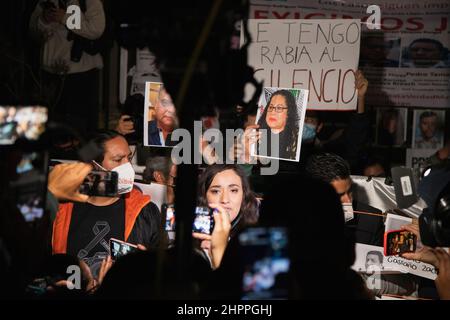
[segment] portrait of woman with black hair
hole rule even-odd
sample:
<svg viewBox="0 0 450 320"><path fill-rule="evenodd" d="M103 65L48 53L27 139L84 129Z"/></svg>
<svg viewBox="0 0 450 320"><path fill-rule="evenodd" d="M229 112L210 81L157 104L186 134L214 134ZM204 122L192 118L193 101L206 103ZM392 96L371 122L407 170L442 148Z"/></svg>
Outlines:
<svg viewBox="0 0 450 320"><path fill-rule="evenodd" d="M296 98L291 90L282 89L276 91L272 94L257 123L260 129L263 133L260 138L257 149L257 155L267 157L279 158L285 160L298 161L300 144L299 145L300 119L300 115L298 109ZM275 147L278 142L278 150L271 150Z"/></svg>

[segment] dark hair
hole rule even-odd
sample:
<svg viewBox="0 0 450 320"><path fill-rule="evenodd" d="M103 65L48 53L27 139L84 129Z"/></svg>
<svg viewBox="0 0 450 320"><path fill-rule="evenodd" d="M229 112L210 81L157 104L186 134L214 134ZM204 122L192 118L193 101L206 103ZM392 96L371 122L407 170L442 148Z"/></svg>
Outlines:
<svg viewBox="0 0 450 320"><path fill-rule="evenodd" d="M432 117L437 117L437 114L435 112L431 111L423 111L425 112L421 113L420 117L420 121L421 121L425 118Z"/></svg>
<svg viewBox="0 0 450 320"><path fill-rule="evenodd" d="M323 122L322 118L321 113L315 110L307 110L305 115L305 119L307 117L317 119L318 124L322 123Z"/></svg>
<svg viewBox="0 0 450 320"><path fill-rule="evenodd" d="M274 96L279 95L284 97L288 108L287 111L287 118L286 125L283 131L287 136L287 139L284 141L280 140L280 146L282 143L286 146L286 150L280 150L280 154L283 154L285 151L292 155L288 158L295 158L296 154L297 146L297 142L299 131L298 121L299 119L295 98L291 92L287 90L278 90L272 94L258 122L260 129L270 129L266 121L267 112L272 99Z"/></svg>
<svg viewBox="0 0 450 320"><path fill-rule="evenodd" d="M170 170L173 163L170 157L162 156L155 156L147 159L146 163L145 176L146 174L148 180L154 180L153 175L153 173L157 171L161 173L164 177L166 179L168 178L170 174Z"/></svg>
<svg viewBox="0 0 450 320"><path fill-rule="evenodd" d="M259 215L258 210L258 202L252 190L243 170L239 166L232 164L213 164L215 165L208 166L200 176L198 184L198 206L207 206L208 202L206 197L207 191L211 184L214 178L217 174L226 170L233 170L241 179L243 191L243 200L241 204L240 212L233 222L238 221L237 225L233 225L232 235L238 229L237 226L243 227L247 225L255 224L258 220Z"/></svg>
<svg viewBox="0 0 450 320"><path fill-rule="evenodd" d="M123 135L118 132L114 130L100 130L95 133L91 136L90 143L94 144L94 145L100 152L99 156L94 159L97 163L101 164L102 163L104 159L105 149L105 143L110 140L120 136L121 137L123 137L126 141L126 139Z"/></svg>
<svg viewBox="0 0 450 320"><path fill-rule="evenodd" d="M434 45L438 48L440 52L443 52L444 48L443 44L439 41L434 39L424 38L418 38L420 39L415 39L415 40L411 42L408 49L410 50L413 45L419 42L425 43L429 43Z"/></svg>
<svg viewBox="0 0 450 320"><path fill-rule="evenodd" d="M325 182L329 183L336 179L345 179L349 178L350 174L350 168L348 163L344 159L339 156L335 154L329 153L321 153L313 155L308 159L305 170L311 176Z"/></svg>
<svg viewBox="0 0 450 320"><path fill-rule="evenodd" d="M363 171L367 168L372 166L379 165L382 167L385 172L385 174L389 175L389 171L391 170L388 170L389 166L386 162L382 157L376 155L372 155L365 160L363 164L362 171Z"/></svg>
<svg viewBox="0 0 450 320"><path fill-rule="evenodd" d="M399 113L398 109L392 108L385 110L382 114L383 124L385 120L389 119L389 120L394 118L398 118L399 114Z"/></svg>
<svg viewBox="0 0 450 320"><path fill-rule="evenodd" d="M381 252L377 251L369 251L368 253L367 251L366 257L366 259L368 255L374 255L378 256L379 260L379 261L382 265L383 261L383 256Z"/></svg>

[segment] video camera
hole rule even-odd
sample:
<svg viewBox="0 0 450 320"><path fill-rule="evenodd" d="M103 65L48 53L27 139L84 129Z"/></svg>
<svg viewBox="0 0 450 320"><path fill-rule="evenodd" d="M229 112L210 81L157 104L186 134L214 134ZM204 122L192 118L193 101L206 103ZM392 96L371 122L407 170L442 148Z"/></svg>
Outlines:
<svg viewBox="0 0 450 320"><path fill-rule="evenodd" d="M423 244L431 247L435 247L439 246L444 247L450 246L450 166L448 161L442 165L431 167L426 170L423 179L419 184L418 191L419 195L424 199L428 206L423 212L419 218L419 223L421 239Z"/></svg>

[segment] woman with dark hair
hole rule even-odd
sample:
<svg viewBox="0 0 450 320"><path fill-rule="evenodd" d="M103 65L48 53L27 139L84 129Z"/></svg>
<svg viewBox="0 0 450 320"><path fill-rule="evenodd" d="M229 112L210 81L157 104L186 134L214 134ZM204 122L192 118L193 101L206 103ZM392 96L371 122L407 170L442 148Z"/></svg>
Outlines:
<svg viewBox="0 0 450 320"><path fill-rule="evenodd" d="M251 190L247 179L244 172L237 165L216 164L207 167L203 173L199 176L198 193L198 206L205 206L214 209L214 227L211 235L207 235L200 233L193 233L193 237L200 240L199 246L207 256L211 264L212 269L216 269L221 265L223 257L231 239L244 227L256 223L258 219L258 201Z"/></svg>
<svg viewBox="0 0 450 320"><path fill-rule="evenodd" d="M250 187L248 180L244 172L239 166L230 164L215 164L207 167L203 173L199 177L198 206L207 206L212 203L217 203L222 205L229 214L232 228L231 232L231 236L235 235L242 227L249 225L256 224L258 217L258 201Z"/></svg>
<svg viewBox="0 0 450 320"><path fill-rule="evenodd" d="M296 158L298 144L299 124L298 126L299 118L295 97L289 90L279 90L273 93L262 114L258 122L259 129L269 129L267 135L261 135L260 144L267 145L267 156L275 156L284 159L295 160ZM274 155L270 148L271 148L271 140L278 136L279 146L279 155ZM259 155L265 155L264 152L259 151Z"/></svg>

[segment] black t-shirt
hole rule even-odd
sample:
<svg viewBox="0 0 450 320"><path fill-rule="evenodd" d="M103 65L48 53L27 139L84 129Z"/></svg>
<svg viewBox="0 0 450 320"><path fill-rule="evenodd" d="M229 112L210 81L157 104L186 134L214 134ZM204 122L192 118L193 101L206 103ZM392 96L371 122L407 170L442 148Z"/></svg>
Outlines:
<svg viewBox="0 0 450 320"><path fill-rule="evenodd" d="M97 277L102 260L109 255L109 238L115 238L124 241L125 219L125 200L122 198L112 204L107 206L97 206L87 203L75 203L73 209L71 221L68 235L67 248L67 253L85 261L90 268L93 276Z"/></svg>

